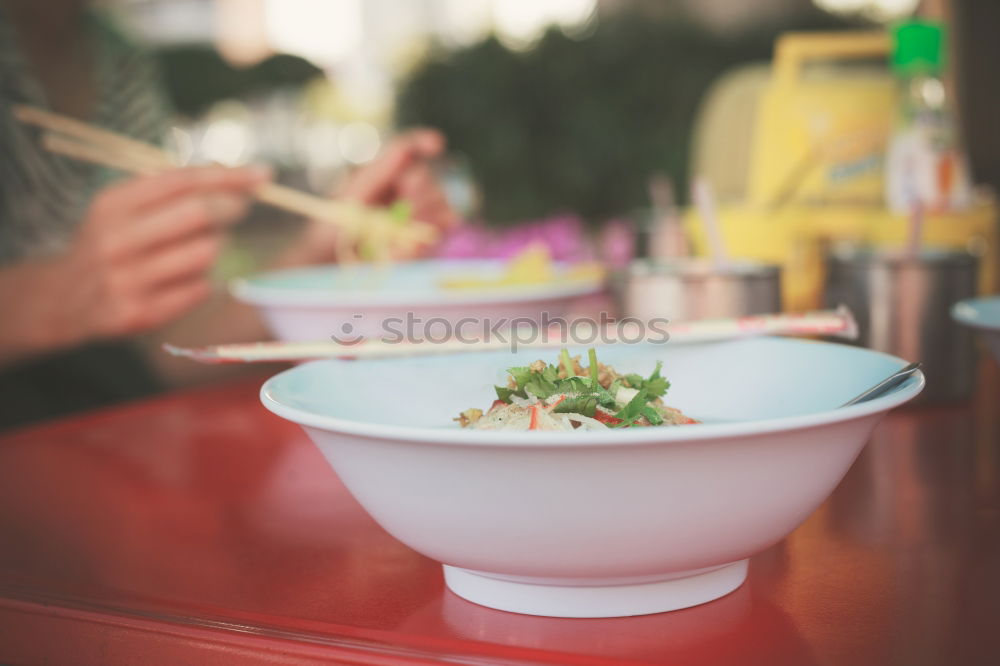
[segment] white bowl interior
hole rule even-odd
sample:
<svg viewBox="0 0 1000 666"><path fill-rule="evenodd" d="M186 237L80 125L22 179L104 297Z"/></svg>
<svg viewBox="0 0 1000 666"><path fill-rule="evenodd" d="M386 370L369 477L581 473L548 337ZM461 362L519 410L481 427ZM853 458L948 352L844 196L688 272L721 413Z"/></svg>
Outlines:
<svg viewBox="0 0 1000 666"><path fill-rule="evenodd" d="M647 344L598 347L598 358L621 371L649 375L658 360L663 360L663 375L672 383L664 402L706 423L750 422L811 414L834 409L885 378L902 365L902 360L884 354L840 344L773 338L760 338L703 344ZM496 397L492 385L506 383L506 368L539 359L555 362L557 350L480 353L370 361L323 361L306 364L271 379L264 391L266 399L293 410L347 422L377 426L390 425L421 429L455 428L451 418L467 407L487 408ZM586 355L586 348L574 347L570 353Z"/></svg>
<svg viewBox="0 0 1000 666"><path fill-rule="evenodd" d="M964 324L982 329L1000 331L1000 296L988 297L964 300L954 305L952 312L955 319Z"/></svg>
<svg viewBox="0 0 1000 666"><path fill-rule="evenodd" d="M986 346L991 352L995 359L1000 363L1000 296L987 297L963 300L955 304L952 309L952 315L957 321L978 331Z"/></svg>

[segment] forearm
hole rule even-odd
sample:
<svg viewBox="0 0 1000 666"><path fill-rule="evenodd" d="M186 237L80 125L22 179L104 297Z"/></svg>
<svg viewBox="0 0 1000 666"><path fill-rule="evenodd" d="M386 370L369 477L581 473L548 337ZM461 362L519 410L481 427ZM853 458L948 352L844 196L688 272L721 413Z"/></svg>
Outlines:
<svg viewBox="0 0 1000 666"><path fill-rule="evenodd" d="M188 347L230 343L266 341L274 338L254 307L239 302L221 287L209 300L182 318L143 337L148 359L163 380L173 387L186 386L248 374L260 370L251 365L236 364L202 365L185 358L173 357L163 351L162 344L167 343ZM290 228L285 237L290 239L274 245L284 245L258 259L265 270L279 270L308 265L328 263L334 260L334 235L329 224L282 222Z"/></svg>
<svg viewBox="0 0 1000 666"><path fill-rule="evenodd" d="M74 285L66 284L58 261L54 259L23 261L0 270L0 366L11 364L31 357L65 348L84 341L86 335L72 315L77 295L72 291Z"/></svg>
<svg viewBox="0 0 1000 666"><path fill-rule="evenodd" d="M252 372L253 366L237 364L219 365L202 365L185 358L174 357L163 351L162 345L167 342L180 346L201 346L226 343L251 342L271 339L270 334L254 309L237 301L224 291L220 290L210 299L184 317L143 337L143 343L150 363L164 381L173 387L189 386L216 380L226 379Z"/></svg>

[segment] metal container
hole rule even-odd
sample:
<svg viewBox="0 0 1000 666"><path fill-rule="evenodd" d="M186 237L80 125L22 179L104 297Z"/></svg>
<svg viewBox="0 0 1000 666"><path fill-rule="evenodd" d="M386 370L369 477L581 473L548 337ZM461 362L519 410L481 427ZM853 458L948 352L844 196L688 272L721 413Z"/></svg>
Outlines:
<svg viewBox="0 0 1000 666"><path fill-rule="evenodd" d="M641 319L664 318L673 321L686 321L709 318L742 316L753 314L771 314L781 311L780 266L733 260L721 269L706 259L683 258L679 259L639 259L634 261L623 271L612 278L612 287L622 315Z"/></svg>
<svg viewBox="0 0 1000 666"><path fill-rule="evenodd" d="M927 250L914 257L890 252L859 251L836 253L828 258L824 302L830 307L844 303L853 313L860 329L857 344L922 363L928 386L918 399L923 402L955 401L968 397L974 385L976 353L972 333L952 320L950 310L953 304L976 293L978 260L968 253Z"/></svg>

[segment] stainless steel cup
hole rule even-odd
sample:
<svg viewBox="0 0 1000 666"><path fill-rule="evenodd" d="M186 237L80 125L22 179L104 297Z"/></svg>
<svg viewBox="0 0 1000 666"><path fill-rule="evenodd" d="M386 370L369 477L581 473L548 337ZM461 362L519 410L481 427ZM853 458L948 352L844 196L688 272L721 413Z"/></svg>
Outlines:
<svg viewBox="0 0 1000 666"><path fill-rule="evenodd" d="M857 344L922 363L928 386L918 398L925 403L966 399L974 386L976 357L972 334L954 322L949 314L953 303L976 294L978 263L975 257L965 253L927 250L914 257L890 252L858 251L834 253L828 259L824 300L827 306L847 305L856 317L859 328Z"/></svg>
<svg viewBox="0 0 1000 666"><path fill-rule="evenodd" d="M676 321L775 313L781 311L780 266L733 260L724 268L717 267L706 259L682 258L678 259L639 259L632 262L627 269L612 278L612 291L616 296L620 314L646 320L659 317Z"/></svg>

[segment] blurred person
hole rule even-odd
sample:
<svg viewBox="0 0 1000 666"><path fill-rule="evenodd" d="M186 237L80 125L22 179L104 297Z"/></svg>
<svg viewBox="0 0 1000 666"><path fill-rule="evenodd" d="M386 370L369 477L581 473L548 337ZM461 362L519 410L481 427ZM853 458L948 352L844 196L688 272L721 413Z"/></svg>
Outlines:
<svg viewBox="0 0 1000 666"><path fill-rule="evenodd" d="M245 215L254 189L270 178L266 169L205 166L134 177L48 153L41 145L39 130L21 125L11 114L13 104L28 104L72 116L145 141L161 143L170 112L151 57L124 38L84 0L0 0L0 237L0 428L151 393L198 377L199 368L170 361L155 344L139 345L140 333L154 342L167 335L183 344L265 339L267 332L253 311L214 291L209 274L223 246L227 229ZM414 217L446 227L456 220L434 178L427 161L444 151L443 137L430 129L398 136L376 161L357 171L338 195L370 204L386 204L401 198L410 202ZM331 225L311 221L275 263L284 266L333 261L337 238Z"/></svg>

